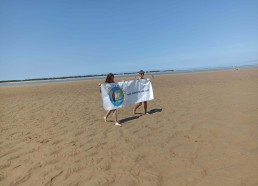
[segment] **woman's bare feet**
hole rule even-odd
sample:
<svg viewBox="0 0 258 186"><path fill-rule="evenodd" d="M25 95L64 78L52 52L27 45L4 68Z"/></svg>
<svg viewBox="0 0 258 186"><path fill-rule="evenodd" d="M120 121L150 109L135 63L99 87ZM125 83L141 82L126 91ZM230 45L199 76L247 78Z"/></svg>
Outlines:
<svg viewBox="0 0 258 186"><path fill-rule="evenodd" d="M120 123L116 122L115 125L118 126L122 126Z"/></svg>

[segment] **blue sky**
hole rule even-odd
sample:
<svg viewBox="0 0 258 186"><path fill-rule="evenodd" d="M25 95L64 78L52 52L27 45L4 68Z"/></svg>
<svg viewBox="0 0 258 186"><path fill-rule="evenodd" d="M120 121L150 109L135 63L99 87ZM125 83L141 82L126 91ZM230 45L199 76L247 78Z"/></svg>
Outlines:
<svg viewBox="0 0 258 186"><path fill-rule="evenodd" d="M156 70L213 67L218 66L226 66L258 63L258 0L244 0L184 1L162 0L158 1L144 0L73 0L46 0L42 1L36 0L0 0L0 80L21 79L64 76L125 72L134 72L140 69L149 70Z"/></svg>

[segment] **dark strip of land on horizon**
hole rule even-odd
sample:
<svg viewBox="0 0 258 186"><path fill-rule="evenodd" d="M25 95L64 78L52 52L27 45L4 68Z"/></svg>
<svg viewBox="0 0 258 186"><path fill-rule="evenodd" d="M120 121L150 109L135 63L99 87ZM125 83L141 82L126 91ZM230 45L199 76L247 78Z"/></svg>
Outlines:
<svg viewBox="0 0 258 186"><path fill-rule="evenodd" d="M17 80L6 80L0 81L0 83L9 83L22 82L33 81L50 80L57 80L66 79L79 78L96 77L106 76L108 74L97 74L95 75L89 75L73 76L56 77L44 78L35 78L31 79ZM147 73L152 73L163 72L167 72L176 71L174 70L162 70L164 71L158 70L153 70L151 71L144 71ZM114 75L128 75L137 74L137 72L134 72L130 73L114 73Z"/></svg>

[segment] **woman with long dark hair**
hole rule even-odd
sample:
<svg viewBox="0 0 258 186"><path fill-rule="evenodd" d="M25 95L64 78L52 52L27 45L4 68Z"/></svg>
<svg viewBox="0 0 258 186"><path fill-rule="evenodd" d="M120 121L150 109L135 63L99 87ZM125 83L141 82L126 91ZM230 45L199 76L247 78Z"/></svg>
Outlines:
<svg viewBox="0 0 258 186"><path fill-rule="evenodd" d="M107 111L106 115L104 117L105 122L107 122L107 119L109 115L113 112L113 117L115 121L115 125L117 126L121 126L122 125L118 122L117 117L117 110L115 109L113 110L111 110ZM105 83L115 83L114 80L114 75L115 74L109 73L106 78ZM100 83L99 86L101 85Z"/></svg>

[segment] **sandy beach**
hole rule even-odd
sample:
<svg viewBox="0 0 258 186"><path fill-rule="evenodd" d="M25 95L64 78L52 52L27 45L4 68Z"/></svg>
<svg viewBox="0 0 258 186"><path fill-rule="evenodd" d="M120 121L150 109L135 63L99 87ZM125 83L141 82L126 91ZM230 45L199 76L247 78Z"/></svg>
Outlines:
<svg viewBox="0 0 258 186"><path fill-rule="evenodd" d="M69 186L73 185L94 186L252 186L258 186L258 69L241 70L156 76L151 78L155 100L148 102L148 108L150 115L132 114L133 106L126 107L118 110L118 117L123 127L114 126L113 120L105 123L103 119L105 112L103 108L98 86L99 80L4 87L0 87L0 186L22 185L26 186L45 185L56 185ZM142 106L138 111L143 112ZM122 79L114 79L118 82Z"/></svg>

